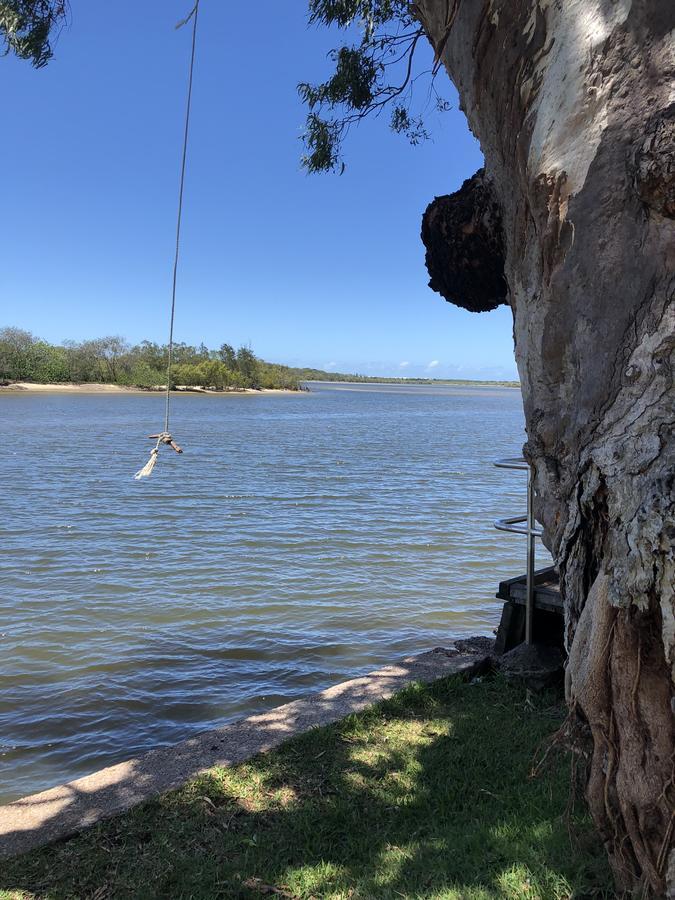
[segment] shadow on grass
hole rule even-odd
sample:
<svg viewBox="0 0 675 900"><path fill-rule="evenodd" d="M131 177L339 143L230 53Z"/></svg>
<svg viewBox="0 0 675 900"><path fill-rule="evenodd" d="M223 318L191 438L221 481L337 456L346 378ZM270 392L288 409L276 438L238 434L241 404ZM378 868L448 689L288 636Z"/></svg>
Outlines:
<svg viewBox="0 0 675 900"><path fill-rule="evenodd" d="M215 767L235 765L276 747L284 741L313 727L336 722L350 714L367 708L416 681L429 683L451 673L474 673L486 667L488 658L484 638L460 642L462 648L438 649L407 658L366 675L351 679L320 692L196 735L177 744L155 750L98 771L90 775L0 807L0 860L24 853L70 836L99 821L125 812L132 807L163 793L180 787L199 774Z"/></svg>
<svg viewBox="0 0 675 900"><path fill-rule="evenodd" d="M603 853L587 821L579 815L569 826L563 817L569 794L569 766L564 758L556 759L545 776L532 780L529 769L539 744L557 728L562 712L550 697L531 709L521 691L493 679L475 685L447 679L427 688L413 687L380 706L289 741L276 750L235 767L213 770L180 789L60 844L1 864L0 896L59 898L194 898L275 896L369 898L422 897L467 898L554 898L611 897Z"/></svg>

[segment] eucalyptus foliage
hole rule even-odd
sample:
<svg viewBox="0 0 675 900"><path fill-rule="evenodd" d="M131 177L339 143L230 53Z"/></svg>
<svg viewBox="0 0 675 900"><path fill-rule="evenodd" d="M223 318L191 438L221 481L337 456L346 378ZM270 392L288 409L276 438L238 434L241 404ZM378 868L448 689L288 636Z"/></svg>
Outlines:
<svg viewBox="0 0 675 900"><path fill-rule="evenodd" d="M0 0L0 45L5 55L13 52L20 58L29 60L35 68L42 68L53 55L52 42L55 33L65 22L68 9L67 0Z"/></svg>
<svg viewBox="0 0 675 900"><path fill-rule="evenodd" d="M395 132L405 135L413 145L429 137L423 116L432 107L442 112L449 108L448 102L437 93L434 84L434 66L417 65L416 52L424 32L414 13L414 6L405 0L310 0L310 23L335 27L360 34L359 42L343 45L330 53L334 69L328 80L318 84L300 83L298 89L301 98L308 108L304 138L305 150L301 163L310 172L343 171L342 144L351 126L369 115L379 115L387 109L390 113L390 126ZM419 79L426 79L425 100L417 107L414 89Z"/></svg>
<svg viewBox="0 0 675 900"><path fill-rule="evenodd" d="M434 83L435 65L418 64L417 52L420 40L424 43L424 31L415 14L415 6L406 0L309 0L309 24L338 27L359 39L334 49L330 55L334 71L326 81L315 84L303 82L298 85L298 91L308 110L304 135L305 152L301 163L310 172L343 171L342 144L351 126L367 116L389 112L391 128L415 145L428 138L424 115L432 108L444 112L450 105L436 90ZM41 69L51 58L54 35L66 20L69 0L0 0L0 45L6 54L12 52ZM427 84L421 103L414 93L420 78Z"/></svg>

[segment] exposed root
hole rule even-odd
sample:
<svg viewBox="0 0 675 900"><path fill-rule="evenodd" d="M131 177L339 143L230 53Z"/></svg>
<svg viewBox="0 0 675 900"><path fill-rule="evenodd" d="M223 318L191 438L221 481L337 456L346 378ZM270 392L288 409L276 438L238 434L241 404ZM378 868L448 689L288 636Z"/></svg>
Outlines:
<svg viewBox="0 0 675 900"><path fill-rule="evenodd" d="M592 815L606 844L618 883L638 896L661 897L665 895L665 870L675 831L675 819L671 797L674 782L673 749L675 742L671 710L672 686L661 640L660 610L656 602L643 612L633 607L618 609L608 602L606 577L599 575L591 590L579 621L568 665L568 697L571 701L570 728L574 727L573 715L586 722L594 740L586 784L586 795Z"/></svg>

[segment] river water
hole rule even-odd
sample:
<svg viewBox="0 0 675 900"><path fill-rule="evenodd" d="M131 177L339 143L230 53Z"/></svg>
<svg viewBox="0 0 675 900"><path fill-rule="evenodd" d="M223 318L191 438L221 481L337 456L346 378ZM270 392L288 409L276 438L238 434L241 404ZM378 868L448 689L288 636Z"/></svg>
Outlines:
<svg viewBox="0 0 675 900"><path fill-rule="evenodd" d="M2 501L0 575L0 802L35 792L231 719L265 709L417 651L445 644L460 635L492 633L501 609L494 596L498 580L524 571L524 539L495 532L492 519L525 508L524 474L491 468L493 458L518 454L525 436L519 390L484 387L314 385L308 395L179 395L173 402L173 434L186 451L181 457L164 448L152 478L138 483L130 476L148 459L148 434L162 426L162 398L156 395L6 394L0 397L2 445Z"/></svg>

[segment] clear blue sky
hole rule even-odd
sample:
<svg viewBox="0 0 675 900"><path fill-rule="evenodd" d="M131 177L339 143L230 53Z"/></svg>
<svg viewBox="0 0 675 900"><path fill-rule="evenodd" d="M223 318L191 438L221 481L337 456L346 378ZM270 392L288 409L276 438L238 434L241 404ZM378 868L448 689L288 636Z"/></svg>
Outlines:
<svg viewBox="0 0 675 900"><path fill-rule="evenodd" d="M478 377L515 377L509 309L478 316L453 308L429 290L419 232L422 212L432 197L454 190L481 165L481 155L448 84L443 87L454 108L442 117L431 116L434 141L416 148L389 131L385 117L353 129L346 144L347 170L343 176L307 176L299 166L304 111L295 92L298 80L318 80L328 72L327 51L340 42L339 33L308 27L305 1L262 0L254 22L245 5L202 0L176 326L176 339L211 345L249 343L261 357L276 361L367 373ZM40 72L13 58L0 59L3 88L3 265L0 271L1 323L20 326L54 342L119 333L131 340L166 338L177 184L190 31L173 27L190 9L191 0L115 0L72 0L72 23L62 32L51 64Z"/></svg>

